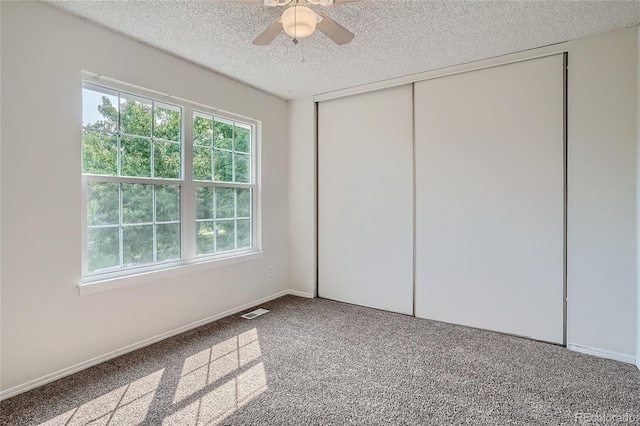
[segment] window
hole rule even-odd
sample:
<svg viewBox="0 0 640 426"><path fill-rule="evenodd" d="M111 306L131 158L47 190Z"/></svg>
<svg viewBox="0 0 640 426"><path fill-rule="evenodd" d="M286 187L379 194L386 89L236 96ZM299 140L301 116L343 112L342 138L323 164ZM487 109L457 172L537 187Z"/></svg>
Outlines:
<svg viewBox="0 0 640 426"><path fill-rule="evenodd" d="M209 254L251 247L252 243L251 227L252 196L253 186L251 182L251 126L198 112L194 112L193 121L193 177L196 182L196 234L196 255Z"/></svg>
<svg viewBox="0 0 640 426"><path fill-rule="evenodd" d="M158 100L156 94L132 93L89 83L83 83L82 161L83 190L85 198L83 275L86 281L125 275L149 269L156 269L253 251L257 251L255 239L255 123L248 120L238 121L231 116L210 112L186 102L173 99L169 102ZM193 118L186 130L185 117Z"/></svg>

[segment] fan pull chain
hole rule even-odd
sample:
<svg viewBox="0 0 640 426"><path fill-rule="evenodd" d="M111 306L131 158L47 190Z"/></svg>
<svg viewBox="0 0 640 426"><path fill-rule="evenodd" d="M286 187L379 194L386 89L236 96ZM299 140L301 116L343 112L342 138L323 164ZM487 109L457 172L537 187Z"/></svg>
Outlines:
<svg viewBox="0 0 640 426"><path fill-rule="evenodd" d="M304 51L304 42L302 42L300 43L301 49L301 56L300 60L302 64L303 63L305 62Z"/></svg>

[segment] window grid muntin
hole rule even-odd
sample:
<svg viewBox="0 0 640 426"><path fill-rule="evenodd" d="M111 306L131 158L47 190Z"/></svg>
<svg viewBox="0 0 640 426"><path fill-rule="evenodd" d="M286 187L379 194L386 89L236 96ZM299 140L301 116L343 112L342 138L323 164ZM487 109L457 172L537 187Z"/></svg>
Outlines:
<svg viewBox="0 0 640 426"><path fill-rule="evenodd" d="M157 208L156 203L157 199L156 192L156 188L154 185L152 192L152 215L153 219L152 230L152 241L153 249L152 251L153 255L152 259L152 263L157 263L157 227L156 223L157 217ZM152 135L153 133L153 127L155 120L152 119ZM152 173L155 168L156 167L152 167ZM153 155L154 149L152 149L152 157ZM182 242L180 238L180 245Z"/></svg>
<svg viewBox="0 0 640 426"><path fill-rule="evenodd" d="M212 208L213 218L213 251L211 254L217 253L217 198L218 194L216 188L217 187L213 187L213 198L212 196L213 204ZM212 140L212 147L214 142ZM213 126L213 121L212 124Z"/></svg>

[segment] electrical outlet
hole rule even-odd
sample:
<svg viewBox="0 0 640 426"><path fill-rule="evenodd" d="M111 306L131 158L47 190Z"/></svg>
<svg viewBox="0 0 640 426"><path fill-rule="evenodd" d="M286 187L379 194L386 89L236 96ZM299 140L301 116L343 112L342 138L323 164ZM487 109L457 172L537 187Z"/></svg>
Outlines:
<svg viewBox="0 0 640 426"><path fill-rule="evenodd" d="M268 271L268 275L271 277L275 276L274 275L274 267L272 264L270 267L269 265Z"/></svg>

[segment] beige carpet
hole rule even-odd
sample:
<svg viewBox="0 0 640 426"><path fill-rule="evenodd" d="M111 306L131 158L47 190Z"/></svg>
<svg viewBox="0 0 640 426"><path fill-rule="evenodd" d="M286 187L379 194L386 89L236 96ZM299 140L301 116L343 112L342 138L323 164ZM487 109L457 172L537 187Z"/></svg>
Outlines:
<svg viewBox="0 0 640 426"><path fill-rule="evenodd" d="M507 425L590 424L640 424L640 373L635 366L571 352L562 347L320 299L309 300L289 296L261 305L272 311L249 322L236 315L123 356L0 403L0 425L211 425L415 425L432 424Z"/></svg>

